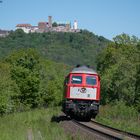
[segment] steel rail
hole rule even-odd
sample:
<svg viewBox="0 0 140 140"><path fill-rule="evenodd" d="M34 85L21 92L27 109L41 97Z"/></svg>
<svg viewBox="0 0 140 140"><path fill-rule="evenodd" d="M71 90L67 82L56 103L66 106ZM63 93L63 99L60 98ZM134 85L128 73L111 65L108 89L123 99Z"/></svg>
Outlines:
<svg viewBox="0 0 140 140"><path fill-rule="evenodd" d="M137 140L140 140L140 135L135 134L125 131L119 129L109 126L105 125L93 120L90 121L95 124L105 128L108 129L112 130L118 133L120 133L126 136L133 138Z"/></svg>
<svg viewBox="0 0 140 140"><path fill-rule="evenodd" d="M81 123L81 122L74 120L72 120L72 122L85 129L86 130L91 131L89 132L96 133L98 135L110 140L123 140L117 137L112 135L111 135L101 131L94 128L93 128Z"/></svg>
<svg viewBox="0 0 140 140"><path fill-rule="evenodd" d="M83 128L84 128L84 129L97 134L97 135L101 136L106 139L113 140L124 140L122 139L129 140L140 140L140 136L130 133L126 132L116 129L103 125L100 123L98 123L94 121L88 122L81 122L74 120L72 120L72 122ZM93 123L93 122L94 122L94 126Z"/></svg>

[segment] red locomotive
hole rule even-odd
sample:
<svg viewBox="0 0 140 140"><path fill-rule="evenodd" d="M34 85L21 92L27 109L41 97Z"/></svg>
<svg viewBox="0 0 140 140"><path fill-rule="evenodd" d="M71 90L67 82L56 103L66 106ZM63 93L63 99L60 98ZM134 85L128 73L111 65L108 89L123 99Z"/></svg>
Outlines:
<svg viewBox="0 0 140 140"><path fill-rule="evenodd" d="M72 117L76 116L77 117L88 119L88 120L92 118L91 117L95 118L95 117L98 113L99 109L100 95L100 78L98 74L92 69L86 66L78 66L72 70L67 76L65 79L64 84L64 97L62 107L63 112L67 115Z"/></svg>

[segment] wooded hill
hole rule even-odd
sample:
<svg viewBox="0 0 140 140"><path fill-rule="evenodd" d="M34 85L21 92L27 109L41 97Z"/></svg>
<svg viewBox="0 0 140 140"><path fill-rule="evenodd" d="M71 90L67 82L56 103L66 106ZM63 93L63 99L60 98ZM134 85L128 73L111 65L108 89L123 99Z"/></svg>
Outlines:
<svg viewBox="0 0 140 140"><path fill-rule="evenodd" d="M0 38L0 85L0 114L23 111L32 108L40 107L53 104L53 105L57 105L61 103L63 92L63 82L65 77L68 73L70 69L69 65L84 64L88 64L92 65L96 67L95 61L96 57L101 50L107 46L108 40L103 37L99 37L87 31L82 31L79 33L58 33L54 32L44 33L36 33L26 34L21 30L16 30L15 32L11 32L10 35L4 38Z"/></svg>
<svg viewBox="0 0 140 140"><path fill-rule="evenodd" d="M54 32L44 33L35 33L25 34L22 30L18 30L10 33L10 35L4 38L0 38L0 107L0 114L11 113L11 112L22 111L32 108L40 107L46 105L57 105L61 103L63 91L63 82L66 75L72 67L70 65L74 66L77 64L83 64L90 65L95 68L96 68L101 77L101 104L107 104L114 103L118 101L122 101L124 103L129 106L133 106L136 110L140 112L140 40L134 36L130 36L126 34L122 34L115 37L112 42L108 40L103 37L94 35L94 34L88 31L82 31L79 33L58 33Z"/></svg>
<svg viewBox="0 0 140 140"><path fill-rule="evenodd" d="M98 36L90 32L82 29L80 33L58 33L54 32L44 33L31 33L27 34L25 33L21 30L16 30L15 32L11 32L10 35L5 38L0 38L0 58L4 57L11 52L11 51L16 50L23 48L35 48L39 51L41 55L45 57L58 62L62 62L66 64L73 65L82 64L86 64L91 65L96 67L95 61L98 54L102 49L103 48L108 45L109 40L108 40L101 36Z"/></svg>

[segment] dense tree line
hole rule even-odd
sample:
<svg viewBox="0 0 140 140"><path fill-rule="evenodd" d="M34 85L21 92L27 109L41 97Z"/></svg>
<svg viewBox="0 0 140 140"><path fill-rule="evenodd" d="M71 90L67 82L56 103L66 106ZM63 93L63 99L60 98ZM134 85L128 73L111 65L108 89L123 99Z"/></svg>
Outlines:
<svg viewBox="0 0 140 140"><path fill-rule="evenodd" d="M65 75L71 70L69 65L84 64L88 64L95 67L97 62L97 70L100 74L101 78L101 91L102 103L105 104L112 102L121 100L128 105L136 107L140 112L140 40L134 36L130 36L126 34L119 35L114 38L112 42L102 37L97 36L87 31L82 31L79 33L41 33L25 34L22 30L18 30L10 33L10 35L5 38L0 38L0 107L0 114L11 113L11 112L27 110L27 109L51 105L51 104L56 105L60 104L61 102L63 90L63 82Z"/></svg>
<svg viewBox="0 0 140 140"><path fill-rule="evenodd" d="M109 41L103 37L95 35L85 30L78 33L58 33L54 32L44 33L35 33L27 34L20 30L16 30L15 32L11 32L10 35L4 38L0 38L0 73L0 114L8 113L17 111L21 111L42 106L51 105L49 104L58 105L61 101L63 90L63 82L64 78L68 71L69 67L68 65L76 65L77 63L84 64L91 64L95 66L94 62L97 55L106 45Z"/></svg>
<svg viewBox="0 0 140 140"><path fill-rule="evenodd" d="M0 38L0 56L1 58L10 53L11 51L16 50L23 48L36 48L39 52L40 54L46 58L59 62L61 62L72 65L81 64L85 64L95 65L95 61L96 57L101 50L101 49L105 47L109 41L110 40L108 40L101 36L94 35L94 34L90 32L85 30L81 30L81 32L77 33L59 33L55 32L43 33L31 33L27 34L25 33L21 30L16 30L15 32L11 32L10 35L5 38Z"/></svg>
<svg viewBox="0 0 140 140"><path fill-rule="evenodd" d="M63 64L53 62L45 59L41 57L35 49L25 49L15 52L11 53L11 54L2 60L1 59L0 66L0 114L10 113L11 112L27 110L27 109L51 105L52 104L56 105L60 104L60 103L62 99L63 88L63 84L64 78L69 68L69 67Z"/></svg>
<svg viewBox="0 0 140 140"><path fill-rule="evenodd" d="M97 68L100 73L101 77L102 101L104 104L112 102L121 100L127 104L127 105L134 106L140 111L140 41L137 37L133 36L130 36L126 34L122 34L117 36L113 39L114 41L105 48L101 53L98 58L98 61Z"/></svg>

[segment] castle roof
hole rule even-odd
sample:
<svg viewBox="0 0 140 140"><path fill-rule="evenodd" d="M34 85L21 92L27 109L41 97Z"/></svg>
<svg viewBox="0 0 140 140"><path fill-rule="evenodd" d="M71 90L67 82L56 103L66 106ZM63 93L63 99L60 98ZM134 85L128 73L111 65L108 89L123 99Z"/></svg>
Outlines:
<svg viewBox="0 0 140 140"><path fill-rule="evenodd" d="M31 24L17 24L16 27L31 27Z"/></svg>

